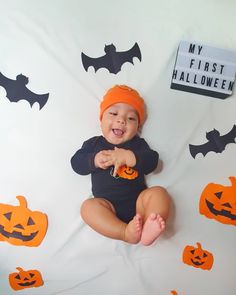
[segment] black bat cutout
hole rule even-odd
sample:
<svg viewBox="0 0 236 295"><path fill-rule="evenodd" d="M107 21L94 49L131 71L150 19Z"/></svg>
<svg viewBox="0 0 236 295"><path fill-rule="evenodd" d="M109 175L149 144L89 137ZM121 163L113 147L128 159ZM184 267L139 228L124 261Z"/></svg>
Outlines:
<svg viewBox="0 0 236 295"><path fill-rule="evenodd" d="M24 100L28 101L31 106L31 108L36 101L39 105L41 109L46 103L48 99L49 95L49 93L45 94L38 94L34 93L27 88L26 85L29 81L27 77L21 74L17 75L15 80L10 79L6 77L0 72L0 86L2 86L6 91L6 96L9 100L11 102L17 102L20 100Z"/></svg>
<svg viewBox="0 0 236 295"><path fill-rule="evenodd" d="M100 57L96 58L92 58L86 55L82 52L81 55L83 66L86 71L87 71L90 66L94 67L95 73L98 69L102 68L106 68L110 73L117 74L121 69L121 67L124 63L129 62L133 64L133 58L136 57L141 61L141 52L139 47L137 43L135 43L133 47L127 51L119 52L116 51L116 47L112 44L108 45L105 46L104 50L106 54Z"/></svg>
<svg viewBox="0 0 236 295"><path fill-rule="evenodd" d="M191 154L194 159L198 153L200 153L204 156L211 151L217 153L221 153L229 143L235 143L236 131L236 125L234 125L232 129L226 134L221 136L218 130L215 129L211 131L206 133L206 137L208 140L208 142L204 144L198 145L193 145L189 144L190 155Z"/></svg>

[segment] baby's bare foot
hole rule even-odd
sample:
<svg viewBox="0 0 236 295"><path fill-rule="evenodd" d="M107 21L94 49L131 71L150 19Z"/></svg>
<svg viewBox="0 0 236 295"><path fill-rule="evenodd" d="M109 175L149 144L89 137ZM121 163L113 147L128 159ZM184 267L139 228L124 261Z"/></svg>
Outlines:
<svg viewBox="0 0 236 295"><path fill-rule="evenodd" d="M152 244L158 237L164 229L165 227L165 222L164 220L159 214L151 213L149 217L147 219L143 227L143 229L141 237L141 242L142 244L147 246Z"/></svg>
<svg viewBox="0 0 236 295"><path fill-rule="evenodd" d="M132 220L127 224L125 231L125 241L132 244L136 244L140 241L142 230L142 219L140 215L138 214L136 214Z"/></svg>

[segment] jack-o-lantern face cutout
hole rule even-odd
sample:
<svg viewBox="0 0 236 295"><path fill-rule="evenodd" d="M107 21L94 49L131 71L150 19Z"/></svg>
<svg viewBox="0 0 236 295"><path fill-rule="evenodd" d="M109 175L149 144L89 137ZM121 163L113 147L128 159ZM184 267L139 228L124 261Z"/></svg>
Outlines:
<svg viewBox="0 0 236 295"><path fill-rule="evenodd" d="M27 203L25 197L21 196L15 197L19 200L20 206L13 206L4 204L0 204L0 241L5 241L9 243L14 245L33 246L38 246L42 241L46 233L48 223L46 214L36 211L32 211L27 208Z"/></svg>
<svg viewBox="0 0 236 295"><path fill-rule="evenodd" d="M24 271L22 268L18 267L16 269L20 272L11 273L9 276L9 282L12 289L17 290L21 290L27 288L39 287L43 285L44 283L42 279L41 273L37 270L32 270Z"/></svg>
<svg viewBox="0 0 236 295"><path fill-rule="evenodd" d="M206 186L201 195L199 205L199 210L200 214L204 215L209 218L220 222L225 224L236 225L236 177L229 177L232 185L230 186L224 186L219 184L211 183Z"/></svg>
<svg viewBox="0 0 236 295"><path fill-rule="evenodd" d="M137 178L138 176L138 172L130 167L129 167L125 165L120 167L119 168L117 172L117 175L122 178L131 180Z"/></svg>
<svg viewBox="0 0 236 295"><path fill-rule="evenodd" d="M196 268L200 268L204 270L210 270L212 267L214 260L213 255L209 252L205 250L203 250L200 243L197 243L197 248L196 248L193 246L189 246L189 245L184 248L183 254L182 258L184 263L194 267Z"/></svg>

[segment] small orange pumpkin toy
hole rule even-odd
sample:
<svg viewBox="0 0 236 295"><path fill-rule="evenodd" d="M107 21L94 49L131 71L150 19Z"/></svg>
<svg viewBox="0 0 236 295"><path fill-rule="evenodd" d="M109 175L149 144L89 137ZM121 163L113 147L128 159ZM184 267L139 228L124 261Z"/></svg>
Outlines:
<svg viewBox="0 0 236 295"><path fill-rule="evenodd" d="M225 186L218 184L210 183L206 186L201 195L199 205L199 210L200 214L204 215L208 218L213 219L224 224L236 225L236 178L231 176L229 178L231 182L232 186Z"/></svg>
<svg viewBox="0 0 236 295"><path fill-rule="evenodd" d="M22 268L18 267L16 269L20 272L15 272L10 274L9 277L9 282L12 289L17 290L21 290L27 288L39 287L43 285L44 283L42 279L41 273L37 270L32 270L24 271Z"/></svg>
<svg viewBox="0 0 236 295"><path fill-rule="evenodd" d="M43 213L36 211L32 211L27 208L27 202L24 196L20 196L15 197L18 199L20 204L19 206L15 206L3 204L0 204L0 241L5 241L9 243L14 245L33 246L38 246L42 241L46 233L48 224L47 219L47 215Z"/></svg>
<svg viewBox="0 0 236 295"><path fill-rule="evenodd" d="M212 267L214 260L213 255L209 252L205 250L203 250L200 243L196 243L197 245L197 249L196 247L187 245L184 249L182 258L184 263L194 267L196 268L200 268L204 270L210 270Z"/></svg>
<svg viewBox="0 0 236 295"><path fill-rule="evenodd" d="M122 178L131 180L137 178L138 176L138 172L130 167L129 167L125 165L120 167L119 167L117 171L117 175Z"/></svg>

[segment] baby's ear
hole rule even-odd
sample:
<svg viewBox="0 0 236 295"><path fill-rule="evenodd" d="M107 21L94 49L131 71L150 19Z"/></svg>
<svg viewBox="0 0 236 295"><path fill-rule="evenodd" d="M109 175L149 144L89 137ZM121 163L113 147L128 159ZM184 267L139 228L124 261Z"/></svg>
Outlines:
<svg viewBox="0 0 236 295"><path fill-rule="evenodd" d="M137 132L140 134L141 134L143 125L141 125L139 124Z"/></svg>

